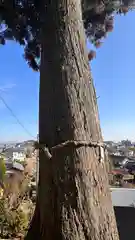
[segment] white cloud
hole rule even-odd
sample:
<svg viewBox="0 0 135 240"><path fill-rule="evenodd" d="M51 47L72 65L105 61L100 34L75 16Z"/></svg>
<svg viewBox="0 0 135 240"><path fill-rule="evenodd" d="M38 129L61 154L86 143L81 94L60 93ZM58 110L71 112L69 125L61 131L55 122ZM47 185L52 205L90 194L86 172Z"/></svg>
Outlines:
<svg viewBox="0 0 135 240"><path fill-rule="evenodd" d="M2 92L6 92L12 89L16 86L16 84L10 83L11 84L6 84L2 86L0 86L0 91Z"/></svg>

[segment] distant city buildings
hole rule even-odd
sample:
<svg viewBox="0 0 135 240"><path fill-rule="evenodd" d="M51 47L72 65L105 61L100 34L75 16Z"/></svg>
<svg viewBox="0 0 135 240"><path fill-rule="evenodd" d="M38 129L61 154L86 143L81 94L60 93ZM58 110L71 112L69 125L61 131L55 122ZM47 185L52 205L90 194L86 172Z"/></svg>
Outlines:
<svg viewBox="0 0 135 240"><path fill-rule="evenodd" d="M119 142L107 141L105 143L107 147L108 153L112 155L118 156L122 156L131 158L135 158L135 143L133 143L129 140L123 140Z"/></svg>

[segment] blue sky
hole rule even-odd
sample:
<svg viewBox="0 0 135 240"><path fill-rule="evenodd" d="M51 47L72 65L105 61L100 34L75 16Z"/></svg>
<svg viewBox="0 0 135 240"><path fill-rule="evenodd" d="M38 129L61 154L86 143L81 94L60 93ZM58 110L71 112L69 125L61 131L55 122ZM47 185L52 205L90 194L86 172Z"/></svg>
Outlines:
<svg viewBox="0 0 135 240"><path fill-rule="evenodd" d="M0 47L1 64L0 65L0 95L4 98L6 102L12 109L16 115L24 125L31 133L32 135L36 136L38 127L38 93L39 79L39 75L31 70L26 63L22 57L23 53L23 49L21 49L19 45L13 42L10 42L5 46ZM17 123L8 110L0 100L0 141L13 141L25 139L29 139L30 137Z"/></svg>
<svg viewBox="0 0 135 240"><path fill-rule="evenodd" d="M100 98L98 100L101 124L104 139L109 140L118 140L128 138L135 141L135 60L135 32L134 28L135 12L132 12L125 16L117 16L115 22L115 27L113 32L109 34L101 48L97 50L97 58L92 62L91 67L97 94ZM38 129L38 98L39 74L34 72L30 69L28 67L22 56L23 55L23 51L17 43L10 42L5 46L0 46L0 54L1 58L0 71L0 96L2 96L20 120L31 133L36 136ZM30 138L24 130L18 125L16 121L11 115L0 99L0 141L13 141L26 139Z"/></svg>

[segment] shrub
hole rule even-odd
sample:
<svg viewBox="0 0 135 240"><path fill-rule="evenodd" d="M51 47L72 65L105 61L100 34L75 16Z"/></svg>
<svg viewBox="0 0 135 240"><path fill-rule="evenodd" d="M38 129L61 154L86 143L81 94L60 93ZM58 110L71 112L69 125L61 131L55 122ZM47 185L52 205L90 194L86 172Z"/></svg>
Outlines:
<svg viewBox="0 0 135 240"><path fill-rule="evenodd" d="M18 208L9 208L8 204L8 200L3 198L3 199L0 200L0 239L6 237L6 238L13 237L17 237L19 233L20 234L23 235L26 233L30 218L29 213L30 212L23 211L22 207L18 206Z"/></svg>

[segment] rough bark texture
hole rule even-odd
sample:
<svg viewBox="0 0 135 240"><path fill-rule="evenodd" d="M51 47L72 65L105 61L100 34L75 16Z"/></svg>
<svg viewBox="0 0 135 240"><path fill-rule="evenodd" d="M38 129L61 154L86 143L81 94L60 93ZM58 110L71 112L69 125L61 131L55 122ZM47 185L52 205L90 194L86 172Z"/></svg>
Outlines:
<svg viewBox="0 0 135 240"><path fill-rule="evenodd" d="M101 133L98 115L96 96L90 72L85 45L85 37L82 20L80 0L64 0L48 1L45 13L45 27L43 33L43 39L41 65L40 101L39 138L41 143L46 143L49 148L67 140L83 140L102 141ZM99 149L82 147L78 149L68 148L54 152L51 160L47 159L42 151L40 153L40 170L38 198L36 213L26 239L63 240L118 240L118 237L114 213L112 206L108 183L108 178L105 167L105 163L99 163Z"/></svg>

